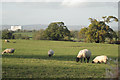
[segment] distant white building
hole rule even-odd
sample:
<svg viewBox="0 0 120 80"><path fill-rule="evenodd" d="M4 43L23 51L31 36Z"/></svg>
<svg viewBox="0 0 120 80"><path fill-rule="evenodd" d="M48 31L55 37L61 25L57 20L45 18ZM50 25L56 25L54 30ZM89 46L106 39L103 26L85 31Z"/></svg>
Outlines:
<svg viewBox="0 0 120 80"><path fill-rule="evenodd" d="M11 31L16 31L20 29L21 31L22 27L22 26L17 25L15 26L11 26L11 30L10 28Z"/></svg>

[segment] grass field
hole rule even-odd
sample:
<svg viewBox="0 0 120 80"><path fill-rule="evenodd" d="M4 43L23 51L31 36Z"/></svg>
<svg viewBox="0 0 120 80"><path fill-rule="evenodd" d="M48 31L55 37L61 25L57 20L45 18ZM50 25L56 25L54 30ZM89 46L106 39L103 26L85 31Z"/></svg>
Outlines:
<svg viewBox="0 0 120 80"><path fill-rule="evenodd" d="M2 42L2 48L3 50L7 48L15 48L16 50L14 54L6 54L2 55L2 77L5 78L105 78L106 73L105 69L111 67L107 64L93 64L91 63L93 58L98 55L106 55L110 58L114 59L118 58L118 45L112 44L102 44L90 43L72 42L58 41L32 40L9 40L12 42L8 43ZM90 50L91 50L92 54L90 61L90 63L82 63L78 62L78 64L75 60L78 53L81 49L85 49L86 48ZM49 58L47 53L49 49L50 49L54 50L55 54L55 55L50 58ZM114 63L111 63L111 66L115 66ZM14 41L16 41L16 43L11 43Z"/></svg>
<svg viewBox="0 0 120 80"><path fill-rule="evenodd" d="M34 33L35 32L17 32L13 34L16 34L27 35L27 36L32 37Z"/></svg>

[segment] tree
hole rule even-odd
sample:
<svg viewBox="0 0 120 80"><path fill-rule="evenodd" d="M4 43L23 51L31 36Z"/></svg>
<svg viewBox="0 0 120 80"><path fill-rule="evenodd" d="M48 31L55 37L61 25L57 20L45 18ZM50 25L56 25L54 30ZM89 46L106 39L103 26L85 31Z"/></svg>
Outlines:
<svg viewBox="0 0 120 80"><path fill-rule="evenodd" d="M50 24L49 24L48 28L44 31L44 35L47 40L70 40L70 32L66 26L65 26L63 22L55 22Z"/></svg>
<svg viewBox="0 0 120 80"><path fill-rule="evenodd" d="M100 42L104 43L106 38L109 38L111 42L112 41L114 37L115 38L117 39L117 35L116 34L113 30L113 29L108 26L110 25L106 25L109 23L113 21L117 21L119 20L115 17L111 16L105 17L107 16L103 17L101 17L105 20L103 21L99 21L95 19L89 18L89 19L91 23L88 27L89 28L84 29L84 28L80 30L80 33L86 38L87 42L93 42L100 43L98 42L102 43Z"/></svg>
<svg viewBox="0 0 120 80"><path fill-rule="evenodd" d="M74 31L70 31L71 36L74 40L77 39L78 39L78 32L80 32L76 30Z"/></svg>
<svg viewBox="0 0 120 80"><path fill-rule="evenodd" d="M33 39L36 40L44 40L45 39L44 35L44 31L45 30L41 29L38 31L33 35Z"/></svg>
<svg viewBox="0 0 120 80"><path fill-rule="evenodd" d="M103 21L107 23L114 22L112 21L118 22L118 19L117 18L113 16L107 16L109 17L106 16L101 17L105 20Z"/></svg>
<svg viewBox="0 0 120 80"><path fill-rule="evenodd" d="M85 35L87 30L89 30L85 27L83 28L82 28L78 34L80 39L85 39L87 37Z"/></svg>

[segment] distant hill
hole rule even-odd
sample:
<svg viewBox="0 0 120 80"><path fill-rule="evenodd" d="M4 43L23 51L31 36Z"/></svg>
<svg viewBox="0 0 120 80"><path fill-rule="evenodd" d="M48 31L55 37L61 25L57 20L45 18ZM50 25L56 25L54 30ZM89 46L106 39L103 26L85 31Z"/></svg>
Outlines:
<svg viewBox="0 0 120 80"><path fill-rule="evenodd" d="M36 30L43 29L47 28L47 25L36 24L34 25L21 25L23 30ZM2 25L2 30L6 29L10 29L11 27L11 25Z"/></svg>
<svg viewBox="0 0 120 80"><path fill-rule="evenodd" d="M23 30L36 30L45 29L49 26L48 25L42 24L34 24L30 25L21 25ZM84 27L88 27L87 26L75 25L66 25L69 30L79 30ZM6 29L10 29L11 27L11 25L2 25L2 30ZM118 27L113 27L114 30L118 30ZM0 25L0 27L1 27L1 26Z"/></svg>
<svg viewBox="0 0 120 80"><path fill-rule="evenodd" d="M39 24L36 24L32 25L21 25L23 30L36 30L45 29L49 26L47 25ZM67 26L69 30L80 30L82 27L83 26L75 25L65 25ZM10 29L11 27L11 25L2 25L2 30L6 29Z"/></svg>
<svg viewBox="0 0 120 80"><path fill-rule="evenodd" d="M80 30L82 28L87 26L74 25L66 25L69 30Z"/></svg>
<svg viewBox="0 0 120 80"><path fill-rule="evenodd" d="M22 25L22 29L25 30L36 30L45 29L49 26L47 25L40 24L36 24L34 25Z"/></svg>

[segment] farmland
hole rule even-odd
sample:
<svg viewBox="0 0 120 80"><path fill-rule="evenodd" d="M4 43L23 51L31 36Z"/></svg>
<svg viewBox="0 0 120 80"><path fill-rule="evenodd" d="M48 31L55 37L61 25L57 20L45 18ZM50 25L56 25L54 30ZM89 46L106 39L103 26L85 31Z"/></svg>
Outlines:
<svg viewBox="0 0 120 80"><path fill-rule="evenodd" d="M100 44L92 43L75 42L65 41L58 41L40 40L10 40L10 43L4 43L6 42L2 41L2 48L3 50L7 48L15 48L15 53L13 54L6 54L2 55L2 77L5 78L105 78L106 76L105 69L111 67L107 64L93 64L91 63L93 58L96 56L101 55L106 55L110 58L115 59L118 57L118 45L114 44L106 44L98 43ZM78 53L81 49L85 49L86 48L90 50L91 50L92 54L90 61L90 63L85 63L75 62L76 57ZM55 55L51 57L50 56L49 58L47 53L49 49L52 49L55 53ZM111 61L111 66L115 66L116 65L112 62ZM17 43L12 43L15 42Z"/></svg>

